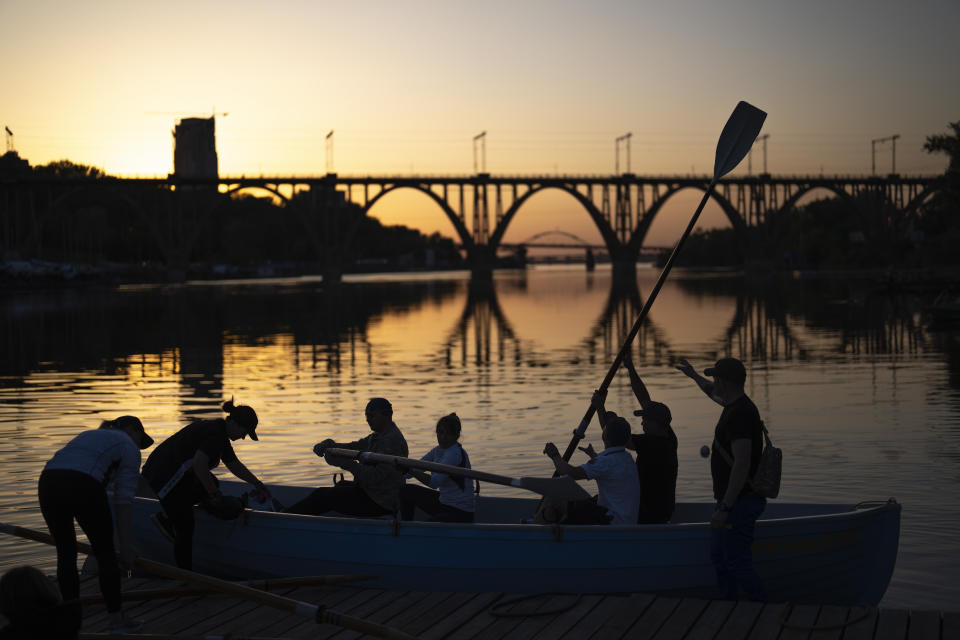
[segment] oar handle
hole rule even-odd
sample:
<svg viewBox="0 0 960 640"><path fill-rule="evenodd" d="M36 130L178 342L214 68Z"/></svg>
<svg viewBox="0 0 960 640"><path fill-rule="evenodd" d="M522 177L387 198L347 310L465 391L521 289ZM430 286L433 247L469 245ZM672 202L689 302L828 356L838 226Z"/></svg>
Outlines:
<svg viewBox="0 0 960 640"><path fill-rule="evenodd" d="M225 593L309 618L318 623L328 623L380 637L403 640L415 640L415 637L395 629L342 614L329 610L324 607L274 594L162 563L137 556L135 566L150 574L174 579L196 585L203 585L214 591ZM26 528L0 523L0 532L52 545L56 544L51 535ZM92 549L88 544L77 542L77 549L88 554L92 553Z"/></svg>
<svg viewBox="0 0 960 640"><path fill-rule="evenodd" d="M716 183L716 177L710 182L696 211L671 253L630 331L627 335L599 388L602 393L607 390L621 364L626 353L648 314L650 309L665 281L683 245L695 226L698 219ZM569 461L577 447L578 443L585 437L586 430L596 410L592 402L591 403L562 456L564 461Z"/></svg>

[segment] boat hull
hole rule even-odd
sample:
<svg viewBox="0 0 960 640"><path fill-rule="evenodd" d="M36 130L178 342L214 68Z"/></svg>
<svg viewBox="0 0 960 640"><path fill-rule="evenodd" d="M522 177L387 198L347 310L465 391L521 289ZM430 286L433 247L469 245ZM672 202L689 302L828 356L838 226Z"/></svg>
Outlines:
<svg viewBox="0 0 960 640"><path fill-rule="evenodd" d="M195 570L220 576L242 578L334 574L374 574L378 577L360 585L382 588L472 592L489 591L520 593L553 592L601 593L655 592L709 598L718 597L715 574L710 559L710 529L707 520L712 505L677 505L689 521L665 525L617 526L563 526L495 523L461 524L308 516L247 510L237 521L220 521L198 510L194 546ZM838 505L775 505L758 523L754 548L755 565L766 584L772 601L878 604L891 578L896 558L899 534L900 505L892 501L852 510ZM148 518L160 509L158 501L137 497L134 507L134 533L139 553L151 559L172 563L172 547ZM530 508L527 499L483 498L493 509L522 511Z"/></svg>

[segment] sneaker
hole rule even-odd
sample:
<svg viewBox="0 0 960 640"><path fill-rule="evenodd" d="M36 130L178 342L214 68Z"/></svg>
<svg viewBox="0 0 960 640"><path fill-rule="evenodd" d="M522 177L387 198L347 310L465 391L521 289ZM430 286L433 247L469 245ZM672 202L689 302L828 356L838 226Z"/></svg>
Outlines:
<svg viewBox="0 0 960 640"><path fill-rule="evenodd" d="M150 516L150 519L163 536L171 543L174 541L174 529L172 524L167 516L164 512L157 512Z"/></svg>
<svg viewBox="0 0 960 640"><path fill-rule="evenodd" d="M119 619L112 620L110 626L110 633L115 635L134 634L140 632L143 626L143 622L127 616L126 614L121 614Z"/></svg>

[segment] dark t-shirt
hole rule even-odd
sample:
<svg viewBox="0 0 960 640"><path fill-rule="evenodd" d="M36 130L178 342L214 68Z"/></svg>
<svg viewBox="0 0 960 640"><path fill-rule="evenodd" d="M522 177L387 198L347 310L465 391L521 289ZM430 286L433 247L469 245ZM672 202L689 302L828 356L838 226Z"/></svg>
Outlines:
<svg viewBox="0 0 960 640"><path fill-rule="evenodd" d="M732 441L740 439L749 439L751 443L751 459L748 477L752 477L756 471L762 452L763 440L760 415L757 406L744 394L743 396L724 408L715 430L715 446L720 446L733 460ZM713 481L714 496L716 500L723 500L730 478L731 466L722 455L714 451L711 455L711 469ZM740 496L750 491L746 482Z"/></svg>
<svg viewBox="0 0 960 640"><path fill-rule="evenodd" d="M190 465L197 451L202 451L209 457L209 468L213 469L222 461L226 463L236 461L237 458L226 432L226 423L223 418L213 420L199 420L188 425L168 438L154 449L142 467L142 474L149 482L154 491L158 491L186 465Z"/></svg>
<svg viewBox="0 0 960 640"><path fill-rule="evenodd" d="M638 523L665 523L671 517L675 507L675 492L678 468L677 450L678 444L676 436L672 431L668 437L643 434L631 436L637 456L636 460L641 492L641 500Z"/></svg>

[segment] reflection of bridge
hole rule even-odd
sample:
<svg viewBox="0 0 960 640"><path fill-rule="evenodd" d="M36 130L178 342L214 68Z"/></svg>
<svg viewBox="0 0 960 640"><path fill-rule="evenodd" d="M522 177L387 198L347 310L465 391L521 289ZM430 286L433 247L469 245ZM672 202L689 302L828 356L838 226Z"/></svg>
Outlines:
<svg viewBox="0 0 960 640"><path fill-rule="evenodd" d="M828 357L838 352L863 353L916 353L923 343L922 329L911 311L893 309L885 296L878 296L877 304L885 305L883 309L864 309L861 320L853 326L832 327L838 335L839 342L824 343L798 334L794 327L812 322L805 314L812 311L801 306L791 309L773 292L749 292L733 286L729 291L712 291L712 295L735 296L734 311L727 326L714 327L715 337L701 345L699 354L682 353L669 340L663 327L655 321L656 306L638 332L633 347L636 362L645 366L675 365L680 358L693 355L710 360L735 353L746 361L763 362L805 360L815 357ZM607 301L588 334L571 353L537 353L533 336L518 336L500 305L495 288L491 282L473 279L471 283L464 310L446 341L445 367L454 364L453 353L459 352L459 365L510 361L518 365L544 363L558 356L563 361L612 362L645 302L635 282L613 280Z"/></svg>
<svg viewBox="0 0 960 640"><path fill-rule="evenodd" d="M7 221L42 219L45 209L71 206L79 212L90 207L91 188L112 192L114 198L122 199L145 224L155 227L154 234L171 260L182 260L196 240L189 230L202 219L204 211L218 206L215 192L196 188L216 186L222 196L249 189L265 190L296 211L306 231L316 244L342 255L356 228L344 230L335 210L340 198L359 207L364 215L387 195L402 189L418 191L433 201L450 221L475 271L489 271L508 227L531 196L549 190L561 191L580 204L595 224L613 263L626 266L636 262L652 224L671 198L683 191L704 192L709 185L709 177L683 176L644 177L631 174L604 176L493 176L483 173L469 176L376 176L354 177L332 174L316 177L236 177L211 180L190 180L174 178L38 181L24 178L0 184L0 216L4 221L1 248L28 241L29 233L10 238ZM804 195L823 190L851 203L851 210L865 220L882 213L885 220L913 216L935 188L935 178L892 175L881 177L809 176L777 177L767 175L721 179L711 196L745 244L746 229L778 222ZM127 193L147 187L160 188L174 195L162 204L130 197ZM157 208L197 210L190 218L160 225ZM861 203L869 201L872 211L860 211ZM204 202L196 203L198 192L206 194ZM308 190L311 197L293 197Z"/></svg>

